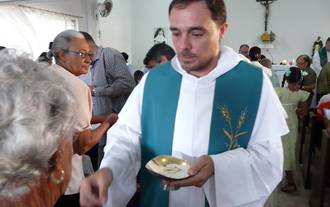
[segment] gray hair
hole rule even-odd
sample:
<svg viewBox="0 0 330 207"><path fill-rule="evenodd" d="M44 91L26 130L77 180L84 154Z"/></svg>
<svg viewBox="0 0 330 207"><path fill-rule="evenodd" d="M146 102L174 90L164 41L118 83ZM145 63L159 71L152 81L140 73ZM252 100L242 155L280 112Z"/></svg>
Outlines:
<svg viewBox="0 0 330 207"><path fill-rule="evenodd" d="M75 108L76 99L64 80L46 67L22 56L0 54L0 170L0 198L15 198L29 191L28 184L42 175L48 175L52 169L51 158L57 150L62 139L68 137L72 138L72 131L76 113Z"/></svg>
<svg viewBox="0 0 330 207"><path fill-rule="evenodd" d="M85 39L84 38L84 37L81 33L74 30L65 30L57 35L53 41L50 48L50 52L48 53L48 57L50 57L54 56L56 60L58 57L58 53L62 50L64 50L69 49L70 45L70 42L75 38Z"/></svg>

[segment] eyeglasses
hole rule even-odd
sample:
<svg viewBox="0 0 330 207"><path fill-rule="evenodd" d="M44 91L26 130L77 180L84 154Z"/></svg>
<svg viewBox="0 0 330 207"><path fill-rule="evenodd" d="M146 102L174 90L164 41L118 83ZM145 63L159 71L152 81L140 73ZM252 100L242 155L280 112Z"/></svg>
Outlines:
<svg viewBox="0 0 330 207"><path fill-rule="evenodd" d="M91 59L93 59L93 58L95 54L91 53L82 52L70 50L65 49L67 50L64 50L65 52L73 54L77 56L80 56L82 58L86 58L87 56Z"/></svg>

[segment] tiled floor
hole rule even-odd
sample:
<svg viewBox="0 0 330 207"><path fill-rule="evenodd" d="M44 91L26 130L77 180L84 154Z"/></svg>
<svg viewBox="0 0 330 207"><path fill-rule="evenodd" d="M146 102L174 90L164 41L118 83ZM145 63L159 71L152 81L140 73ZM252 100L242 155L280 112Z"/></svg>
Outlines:
<svg viewBox="0 0 330 207"><path fill-rule="evenodd" d="M277 189L274 192L270 197L268 201L265 206L266 207L309 207L309 204L310 190L304 189L303 185L302 176L299 172L299 170L297 170L296 175L295 174L298 190L298 191L293 194L284 193ZM323 207L330 207L330 196L327 196L326 200ZM326 195L330 195L330 191L328 188L326 194Z"/></svg>
<svg viewBox="0 0 330 207"><path fill-rule="evenodd" d="M266 207L308 207L309 191L305 190L300 190L296 193L294 194L290 194L284 193L277 189L272 195L265 206Z"/></svg>

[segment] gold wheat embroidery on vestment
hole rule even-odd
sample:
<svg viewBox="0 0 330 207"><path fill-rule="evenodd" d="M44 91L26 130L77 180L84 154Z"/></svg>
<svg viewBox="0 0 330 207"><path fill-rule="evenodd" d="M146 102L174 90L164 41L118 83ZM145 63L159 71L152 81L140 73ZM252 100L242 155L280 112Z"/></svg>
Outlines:
<svg viewBox="0 0 330 207"><path fill-rule="evenodd" d="M229 142L230 143L226 143L227 150L231 150L237 148L241 147L240 146L238 142L239 137L240 137L247 133L247 131L243 131L241 132L240 130L244 124L247 116L247 108L244 109L246 110L241 111L239 119L237 121L235 128L233 128L232 121L231 111L229 110L228 106L224 105L221 105L217 108L220 110L221 114L225 121L228 125L229 128L225 129L226 128L223 128L223 132L226 138L228 138Z"/></svg>

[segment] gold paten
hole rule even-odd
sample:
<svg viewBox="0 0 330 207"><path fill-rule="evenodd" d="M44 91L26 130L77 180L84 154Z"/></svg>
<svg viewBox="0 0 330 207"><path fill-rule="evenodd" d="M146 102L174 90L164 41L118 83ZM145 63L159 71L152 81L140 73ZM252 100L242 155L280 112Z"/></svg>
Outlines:
<svg viewBox="0 0 330 207"><path fill-rule="evenodd" d="M184 179L188 177L189 177L188 171L191 167L191 163L185 160L166 155L161 155L154 158L148 162L145 166L151 173L161 177L162 179L167 180L177 180Z"/></svg>

